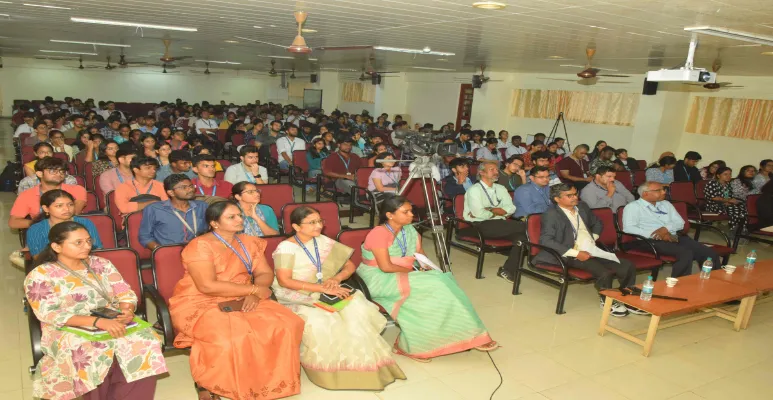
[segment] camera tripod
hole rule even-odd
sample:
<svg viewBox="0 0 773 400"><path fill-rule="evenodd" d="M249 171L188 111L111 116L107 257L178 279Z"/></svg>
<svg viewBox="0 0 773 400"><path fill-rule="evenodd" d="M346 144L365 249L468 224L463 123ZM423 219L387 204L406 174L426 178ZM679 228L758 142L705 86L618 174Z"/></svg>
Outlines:
<svg viewBox="0 0 773 400"><path fill-rule="evenodd" d="M565 150L567 154L571 152L571 147L568 133L565 124L564 113L560 112L550 132L546 138L545 145L546 145L554 141L559 127L559 122L563 129L564 134L564 138L566 141L567 148Z"/></svg>

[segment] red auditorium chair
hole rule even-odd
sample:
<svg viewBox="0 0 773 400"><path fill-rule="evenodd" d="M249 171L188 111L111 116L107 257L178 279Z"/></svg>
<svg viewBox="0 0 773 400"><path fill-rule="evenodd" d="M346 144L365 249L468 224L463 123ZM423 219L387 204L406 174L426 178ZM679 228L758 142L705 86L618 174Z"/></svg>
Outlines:
<svg viewBox="0 0 773 400"><path fill-rule="evenodd" d="M616 174L616 180L620 182L627 189L632 193L636 195L636 189L633 185L633 177L630 171L617 171Z"/></svg>
<svg viewBox="0 0 773 400"><path fill-rule="evenodd" d="M95 193L87 190L87 203L85 207L81 212L83 214L87 214L91 213L100 212L100 209L98 199Z"/></svg>
<svg viewBox="0 0 773 400"><path fill-rule="evenodd" d="M733 246L730 240L721 229L711 225L703 225L703 228L711 230L720 235L724 240L726 245L717 244L705 242L700 242L700 243L713 248L722 259L722 264L726 265L729 260L729 257L736 252L737 244ZM672 204L685 222L684 227L680 234L688 236L691 225L690 219L688 217L688 207L686 203L682 202L672 202ZM698 228L696 225L696 232L694 240L698 241Z"/></svg>
<svg viewBox="0 0 773 400"><path fill-rule="evenodd" d="M670 198L672 202L679 202L685 204L686 212L686 217L682 217L686 220L688 218L695 221L695 230L696 228L695 240L699 239L702 228L710 226L710 222L725 221L729 220L729 216L720 214L716 215L702 211L702 196L697 196L696 191L697 187L702 184L699 183L708 181L699 181L698 186L690 182L673 182L670 187ZM705 187L705 182L700 188Z"/></svg>
<svg viewBox="0 0 773 400"><path fill-rule="evenodd" d="M359 167L355 172L355 181L356 185L352 187L349 219L349 223L353 223L355 214L352 209L358 209L369 213L369 226L372 228L375 222L375 204L376 200L374 194L368 190L369 179L371 174L376 168L374 167Z"/></svg>
<svg viewBox="0 0 773 400"><path fill-rule="evenodd" d="M746 200L747 214L747 227L750 227L749 232L745 234L742 233L737 235L733 245L733 247L737 249L739 238L745 238L751 240L768 244L773 244L773 232L768 232L760 230L753 230L750 228L759 223L759 216L757 208L757 202L761 195L749 195ZM770 239L763 238L758 236L768 237Z"/></svg>
<svg viewBox="0 0 773 400"><path fill-rule="evenodd" d="M86 188L88 190L94 190L95 182L98 176L94 176L93 171L93 164L91 163L86 163L84 167L85 168L84 173Z"/></svg>
<svg viewBox="0 0 773 400"><path fill-rule="evenodd" d="M258 185L258 187L261 191L261 204L270 206L279 220L280 226L282 223L280 217L282 208L286 205L294 202L294 194L292 186L289 184L267 184L263 185Z"/></svg>
<svg viewBox="0 0 773 400"><path fill-rule="evenodd" d="M104 249L118 248L117 244L115 222L111 216L103 214L90 214L88 215L80 215L79 217L88 219L95 225Z"/></svg>
<svg viewBox="0 0 773 400"><path fill-rule="evenodd" d="M142 270L143 284L151 284L153 281L151 267L151 260L152 254L150 250L142 246L139 241L139 232L141 224L143 211L136 211L127 215L124 219L127 239L127 246L136 251L140 259L140 265Z"/></svg>
<svg viewBox="0 0 773 400"><path fill-rule="evenodd" d="M325 220L325 225L322 232L325 235L331 238L336 237L341 230L341 226L339 218L339 212L338 205L334 202L319 202L317 203L294 203L286 204L281 210L282 229L283 234L288 235L293 231L291 222L290 221L290 215L293 210L301 206L309 206L314 208L319 211L321 218Z"/></svg>
<svg viewBox="0 0 773 400"><path fill-rule="evenodd" d="M260 238L266 241L267 245L264 253L269 266L270 266L273 271L275 268L273 258L273 253L281 242L286 239L286 236L276 235L274 236L267 236Z"/></svg>
<svg viewBox="0 0 773 400"><path fill-rule="evenodd" d="M184 249L184 245L175 244L160 246L153 250L151 258L152 281L153 285L145 284L145 290L154 306L156 310L158 323L163 333L164 339L163 351L175 350L174 341L176 334L171 320L171 316L168 307L168 302L172 295L176 284L181 280L184 275L185 271L181 258L181 253Z"/></svg>
<svg viewBox="0 0 773 400"><path fill-rule="evenodd" d="M635 234L629 233L623 231L623 222L624 208L620 207L616 213L615 226L618 236L618 247L630 255L637 255L652 258L670 264L676 261L676 258L672 256L659 254L652 244L650 239ZM636 243L643 243L648 246L640 246L633 248L631 246Z"/></svg>
<svg viewBox="0 0 773 400"><path fill-rule="evenodd" d="M639 168L641 170L646 170L647 166L647 162L644 160L636 160Z"/></svg>
<svg viewBox="0 0 773 400"><path fill-rule="evenodd" d="M626 259L632 262L636 267L636 271L649 270L654 280L657 280L658 274L663 262L657 259L651 257L634 254L621 250L618 245L618 235L615 226L615 216L610 208L601 208L591 210L597 218L601 221L603 228L601 233L597 241L601 248L614 253L620 259Z"/></svg>
<svg viewBox="0 0 773 400"><path fill-rule="evenodd" d="M361 247L372 228L359 228L357 229L352 229L342 230L338 235L336 239L339 242L353 249L354 251L350 259L355 266L359 266L362 260L362 247ZM367 299L373 301L367 287L362 279L355 272L349 279L344 282L356 289L361 290Z"/></svg>
<svg viewBox="0 0 773 400"><path fill-rule="evenodd" d="M291 185L301 189L301 198L302 202L306 202L306 198L307 194L306 189L307 185L316 185L316 201L320 202L320 193L322 178L321 174L313 178L307 177L310 169L306 155L307 150L293 150L293 162L294 166L291 172L290 179Z"/></svg>

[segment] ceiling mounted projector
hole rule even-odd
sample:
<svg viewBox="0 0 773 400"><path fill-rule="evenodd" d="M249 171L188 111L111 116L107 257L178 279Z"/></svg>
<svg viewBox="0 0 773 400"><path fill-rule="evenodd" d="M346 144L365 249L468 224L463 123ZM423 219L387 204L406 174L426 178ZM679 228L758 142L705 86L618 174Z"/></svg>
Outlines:
<svg viewBox="0 0 773 400"><path fill-rule="evenodd" d="M716 83L716 73L710 72L703 69L679 69L675 70L663 69L656 71L649 71L647 74L647 80L653 82L684 82L707 83Z"/></svg>

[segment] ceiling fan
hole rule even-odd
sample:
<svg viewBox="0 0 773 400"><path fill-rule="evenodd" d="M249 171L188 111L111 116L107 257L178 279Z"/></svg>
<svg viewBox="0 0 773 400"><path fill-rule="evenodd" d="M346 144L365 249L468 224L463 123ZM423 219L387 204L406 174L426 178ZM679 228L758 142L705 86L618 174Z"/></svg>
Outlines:
<svg viewBox="0 0 773 400"><path fill-rule="evenodd" d="M191 70L190 72L198 74L210 75L211 74L223 74L223 72L211 72L209 69L209 62L205 62L205 65L206 67L204 71Z"/></svg>
<svg viewBox="0 0 773 400"><path fill-rule="evenodd" d="M578 80L572 79L547 78L544 77L539 77L536 79L551 80L570 82L574 82L581 85L588 86L592 86L598 84L627 84L632 82L624 81L612 81L606 80L600 81L598 77L588 78L583 78Z"/></svg>
<svg viewBox="0 0 773 400"><path fill-rule="evenodd" d="M171 44L171 40L167 39L163 39L162 41L165 47L165 50L163 55L160 59L163 63L167 63L167 64L171 63L175 61L191 58L193 56L188 56L174 57L170 56L169 52L169 48Z"/></svg>
<svg viewBox="0 0 773 400"><path fill-rule="evenodd" d="M116 66L112 65L111 64L111 57L109 56L107 56L107 64L104 68L109 71L116 68Z"/></svg>
<svg viewBox="0 0 773 400"><path fill-rule="evenodd" d="M716 82L714 83L708 83L704 84L696 83L686 83L687 85L696 86L701 86L706 89L713 90L724 88L742 88L745 86L740 86L734 85L730 82L724 82L720 83ZM722 66L722 62L719 53L715 59L712 64L712 70L714 73L718 73Z"/></svg>
<svg viewBox="0 0 773 400"><path fill-rule="evenodd" d="M130 62L125 59L125 55L123 54L123 50L121 50L121 55L120 53L118 65L121 68L135 67L139 67L143 66L148 63L146 62L133 62L135 61Z"/></svg>
<svg viewBox="0 0 773 400"><path fill-rule="evenodd" d="M269 75L273 77L273 76L277 76L277 72L275 68L276 60L271 59L271 68L268 72Z"/></svg>
<svg viewBox="0 0 773 400"><path fill-rule="evenodd" d="M165 74L170 73L180 73L180 71L174 71L168 72L167 69L170 68L168 69L176 68L176 66L167 64L168 63L164 63L163 65L162 63L162 70L161 72Z"/></svg>
<svg viewBox="0 0 773 400"><path fill-rule="evenodd" d="M82 56L78 58L79 62L79 66L78 67L70 66L67 67L71 68L76 68L81 70L85 69L102 68L98 66L85 66L84 68Z"/></svg>
<svg viewBox="0 0 773 400"><path fill-rule="evenodd" d="M596 49L595 47L586 47L586 54L587 62L585 66L575 65L561 65L561 67L567 67L586 68L577 74L577 76L583 79L587 79L599 77L630 77L627 75L605 74L599 74L599 72L604 71L617 71L612 69L598 68L592 66L592 59L595 55Z"/></svg>

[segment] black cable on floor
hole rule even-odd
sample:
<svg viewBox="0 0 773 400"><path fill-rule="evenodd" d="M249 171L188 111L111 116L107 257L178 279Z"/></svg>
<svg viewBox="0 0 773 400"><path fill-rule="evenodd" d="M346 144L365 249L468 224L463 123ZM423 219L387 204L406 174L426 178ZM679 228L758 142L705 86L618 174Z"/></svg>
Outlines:
<svg viewBox="0 0 773 400"><path fill-rule="evenodd" d="M490 397L490 400L492 400L495 394L503 384L503 378L501 373L492 357L490 352L486 352L489 357L491 361L499 376L500 381L499 384L492 393Z"/></svg>

